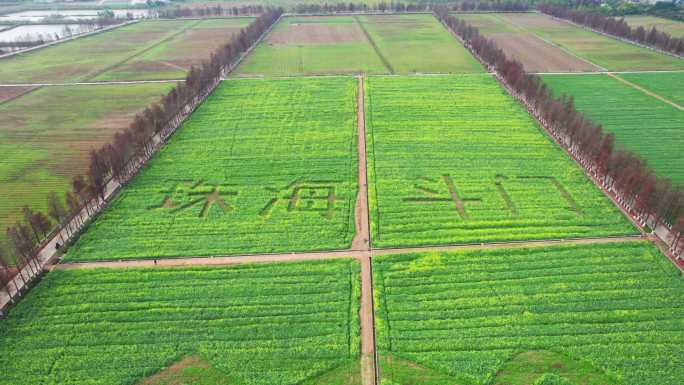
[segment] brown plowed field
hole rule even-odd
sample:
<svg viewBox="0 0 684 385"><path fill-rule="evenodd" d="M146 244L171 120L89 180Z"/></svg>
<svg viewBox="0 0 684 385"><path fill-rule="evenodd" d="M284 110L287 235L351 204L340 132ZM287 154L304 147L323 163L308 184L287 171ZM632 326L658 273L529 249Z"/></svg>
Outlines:
<svg viewBox="0 0 684 385"><path fill-rule="evenodd" d="M509 57L514 58L521 62L527 71L534 72L576 72L599 71L599 68L554 46L535 36L530 34L520 33L516 34L502 33L496 33L489 36L505 53Z"/></svg>
<svg viewBox="0 0 684 385"><path fill-rule="evenodd" d="M2 86L0 89L0 103L2 103L18 97L34 88L35 87L11 86Z"/></svg>
<svg viewBox="0 0 684 385"><path fill-rule="evenodd" d="M567 28L567 25L563 22L544 15L540 15L535 13L512 13L501 15L502 19L509 23L510 23L519 28L548 28L552 29L557 28Z"/></svg>
<svg viewBox="0 0 684 385"><path fill-rule="evenodd" d="M357 23L352 24L292 24L287 28L281 29L273 33L267 41L271 44L323 44L338 43L363 42L365 39L364 35Z"/></svg>

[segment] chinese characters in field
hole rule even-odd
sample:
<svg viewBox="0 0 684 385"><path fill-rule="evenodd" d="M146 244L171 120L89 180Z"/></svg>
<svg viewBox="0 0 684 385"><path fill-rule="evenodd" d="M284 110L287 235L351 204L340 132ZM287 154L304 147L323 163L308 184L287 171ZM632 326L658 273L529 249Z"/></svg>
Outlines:
<svg viewBox="0 0 684 385"><path fill-rule="evenodd" d="M285 186L264 188L271 196L266 199L257 214L264 219L276 214L296 215L306 213L315 213L328 220L334 218L337 203L342 200L336 193L341 182L332 180L307 180L300 178ZM235 185L199 181L178 183L166 190L161 191L164 195L160 202L149 209L172 213L187 212L200 218L205 218L226 214L238 209L235 202L239 192ZM418 177L413 187L413 191L402 200L409 204L447 204L452 207L455 217L461 220L468 220L471 216L470 211L486 203L483 197L464 192L459 187L459 182L447 173L439 177ZM520 185L524 185L525 191L540 189L547 191L554 191L565 209L581 216L581 209L571 195L555 177L543 176L512 176L496 175L494 179L485 186L495 192L513 217L520 215L520 210L515 198L520 199ZM512 185L518 185L517 193L511 193Z"/></svg>
<svg viewBox="0 0 684 385"><path fill-rule="evenodd" d="M423 204L430 204L446 202L452 204L456 214L463 220L469 219L468 210L473 206L482 204L484 200L480 197L466 195L459 191L457 185L449 174L445 174L440 178L418 177L414 186L415 195L404 198L404 202ZM519 210L507 187L511 183L524 183L525 187L530 190L551 186L558 192L558 198L562 200L566 209L579 215L582 211L571 195L555 177L541 176L517 176L512 178L502 175L495 175L492 185L496 190L500 198L505 204L513 217L519 216Z"/></svg>
<svg viewBox="0 0 684 385"><path fill-rule="evenodd" d="M221 213L228 213L236 208L230 203L231 199L238 195L238 191L234 190L233 186L222 184L211 184L201 181L197 182L190 182L180 183L165 192L164 200L158 205L150 207L156 210L167 210L171 212L187 211L191 212L201 218L207 218L211 209L215 206Z"/></svg>

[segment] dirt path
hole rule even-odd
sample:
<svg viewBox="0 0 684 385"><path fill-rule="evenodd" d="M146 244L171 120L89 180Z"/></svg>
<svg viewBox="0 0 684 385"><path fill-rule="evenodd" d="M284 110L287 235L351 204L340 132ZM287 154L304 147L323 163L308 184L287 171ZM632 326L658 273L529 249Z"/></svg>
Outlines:
<svg viewBox="0 0 684 385"><path fill-rule="evenodd" d="M52 261L57 255L57 243L63 244L63 239L67 239L69 234L67 227L71 229L78 229L80 223L86 222L90 216L89 211L84 207L69 223L67 226L54 233L51 238L44 243L37 256L36 263L41 268L36 271L29 266L25 266L10 282L6 287L12 297L21 297L20 293L24 291L28 285L29 288L33 281L41 272L40 270L51 265ZM108 198L114 195L120 186L117 181L111 180L106 186L104 195ZM11 301L11 299L7 292L0 290L0 310L5 308Z"/></svg>
<svg viewBox="0 0 684 385"><path fill-rule="evenodd" d="M648 90L617 75L615 73L609 72L607 75L627 85L648 95L655 98L676 108L684 112L684 107L660 95Z"/></svg>
<svg viewBox="0 0 684 385"><path fill-rule="evenodd" d="M351 251L362 251L363 253L357 257L361 266L361 292L359 318L360 316L361 350L361 376L363 385L377 385L376 373L377 367L375 340L373 294L371 252L368 201L367 194L367 168L365 122L365 102L364 77L359 74L358 79L357 106L357 131L358 143L357 147L358 157L358 189L355 212L356 233L351 246Z"/></svg>
<svg viewBox="0 0 684 385"><path fill-rule="evenodd" d="M382 248L365 251L341 250L313 252L263 254L228 256L185 257L157 259L156 264L154 259L63 263L52 265L49 269L74 269L115 268L164 267L176 267L206 265L227 265L252 263L292 262L344 258L355 258L360 260L377 256L425 252L466 250L535 247L541 247L560 244L569 245L613 243L649 239L641 234L633 236L540 240L506 242L416 247L394 248Z"/></svg>
<svg viewBox="0 0 684 385"><path fill-rule="evenodd" d="M372 266L370 254L358 258L361 265L361 287L360 310L359 314L360 320L361 346L361 373L363 385L376 385L376 372L377 368L374 320L373 288L372 281Z"/></svg>
<svg viewBox="0 0 684 385"><path fill-rule="evenodd" d="M358 191L356 201L355 213L356 233L351 246L351 250L370 250L369 211L367 193L367 169L366 146L365 121L364 86L364 80L363 76L358 76L357 118L358 138L358 143L357 147L358 155Z"/></svg>

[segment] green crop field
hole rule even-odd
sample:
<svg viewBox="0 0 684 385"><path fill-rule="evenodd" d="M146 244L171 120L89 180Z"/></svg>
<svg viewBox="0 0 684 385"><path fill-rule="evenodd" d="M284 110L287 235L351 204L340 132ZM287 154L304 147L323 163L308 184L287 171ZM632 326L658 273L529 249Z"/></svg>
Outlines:
<svg viewBox="0 0 684 385"><path fill-rule="evenodd" d="M562 21L557 21L546 15L526 13L524 14L503 14L487 18L472 16L479 19L480 24L484 24L489 32L493 33L498 28L497 24L505 23L509 25L497 32L507 32L512 29L523 32L533 34L541 39L566 51L612 71L643 70L684 70L684 61L676 58L614 39Z"/></svg>
<svg viewBox="0 0 684 385"><path fill-rule="evenodd" d="M387 69L365 36L363 31L353 16L306 17L285 17L274 28L270 35L256 47L256 48L238 68L236 72L237 76L252 76L256 75L275 76L361 73L376 74L388 73Z"/></svg>
<svg viewBox="0 0 684 385"><path fill-rule="evenodd" d="M171 79L184 78L187 68L209 58L209 53L229 40L230 35L249 22L249 18L235 18L237 19L145 21L27 53L0 60L0 83L72 82L94 80L132 80Z"/></svg>
<svg viewBox="0 0 684 385"><path fill-rule="evenodd" d="M268 38L262 42L237 70L237 76L252 76L256 75L273 76L339 74L364 73L368 74L411 73L419 72L426 73L460 73L483 72L482 67L476 60L431 14L416 14L412 15L297 17L286 17L276 26Z"/></svg>
<svg viewBox="0 0 684 385"><path fill-rule="evenodd" d="M248 385L298 384L336 367L355 367L349 363L359 359L359 327L358 314L360 289L358 262L351 260L330 260L317 262L246 265L230 267L209 267L150 269L57 270L50 273L0 324L0 364L3 384L26 385L47 384L60 385L87 384L92 385L133 384L146 377L159 372L169 365L191 357L195 363L201 363L203 380L194 383L208 385Z"/></svg>
<svg viewBox="0 0 684 385"><path fill-rule="evenodd" d="M648 242L626 242L625 243L500 249L374 257L373 262L378 352L385 357L381 376L392 383L483 385L563 384L582 385L678 385L684 383L680 360L684 353L684 284L677 270ZM554 378L559 382L535 382L539 377ZM399 381L412 376L414 382Z"/></svg>
<svg viewBox="0 0 684 385"><path fill-rule="evenodd" d="M202 59L208 59L211 53L230 40L230 37L252 22L254 18L241 17L237 18L203 19L193 24L191 28L181 29L181 33L165 41L96 77L95 80L137 80L160 79L182 79L193 64L199 64Z"/></svg>
<svg viewBox="0 0 684 385"><path fill-rule="evenodd" d="M661 96L681 106L684 106L684 78L684 72L673 72L669 73L631 73L619 74L619 77L627 80Z"/></svg>
<svg viewBox="0 0 684 385"><path fill-rule="evenodd" d="M629 25L633 27L643 26L645 29L649 30L654 27L660 31L668 33L675 37L684 37L684 22L668 19L653 16L641 15L628 15L624 17Z"/></svg>
<svg viewBox="0 0 684 385"><path fill-rule="evenodd" d="M274 252L348 248L355 233L354 211L357 188L356 111L357 79L331 77L270 80L246 79L225 81L174 135L171 140L86 232L66 256L66 260L88 260Z"/></svg>
<svg viewBox="0 0 684 385"><path fill-rule="evenodd" d="M576 107L591 119L603 125L604 129L615 134L616 142L641 155L658 174L679 182L684 182L684 162L682 162L682 148L684 148L684 111L678 109L641 91L621 82L617 79L603 75L580 76L570 75L546 75L543 80L558 94L564 93L573 96ZM655 91L658 84L677 93L678 84L662 85L668 81L669 74L665 74L665 79L647 84Z"/></svg>
<svg viewBox="0 0 684 385"><path fill-rule="evenodd" d="M358 16L357 19L377 48L378 52L387 62L394 73L472 73L483 72L483 68L479 63L439 22L432 14L414 14L412 15L386 15Z"/></svg>
<svg viewBox="0 0 684 385"><path fill-rule="evenodd" d="M157 83L153 84L71 86L44 87L0 105L0 154L0 226L3 230L0 234L0 244L5 235L5 228L21 218L21 207L26 204L36 209L45 210L47 206L47 194L51 191L61 194L70 189L71 177L87 171L89 151L98 148L111 139L114 133L128 126L134 115L170 89L171 84Z"/></svg>
<svg viewBox="0 0 684 385"><path fill-rule="evenodd" d="M430 245L450 243L480 242L616 235L636 232L629 223L568 157L545 136L518 103L509 97L490 75L463 75L457 76L401 77L367 77L366 104L367 145L369 160L369 198L373 241L375 246Z"/></svg>

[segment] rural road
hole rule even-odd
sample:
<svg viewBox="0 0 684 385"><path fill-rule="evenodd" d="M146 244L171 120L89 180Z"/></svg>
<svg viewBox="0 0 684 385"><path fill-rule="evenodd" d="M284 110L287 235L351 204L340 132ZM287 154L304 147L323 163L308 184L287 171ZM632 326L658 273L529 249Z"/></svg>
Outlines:
<svg viewBox="0 0 684 385"><path fill-rule="evenodd" d="M359 258L361 269L361 292L359 316L360 320L361 346L361 371L362 385L376 385L377 380L375 374L377 370L375 334L375 330L372 277L372 266L370 254Z"/></svg>
<svg viewBox="0 0 684 385"><path fill-rule="evenodd" d="M343 250L293 253L261 254L229 256L201 256L157 259L155 264L155 259L63 263L51 265L50 270L79 269L114 268L167 267L177 267L203 265L227 265L251 263L290 262L344 258L355 258L360 260L365 257L373 258L379 256L413 253L442 252L465 250L535 247L543 247L551 245L568 245L601 244L640 240L647 240L647 236L639 235L629 236L544 240L534 240L518 242L485 243L435 246L394 248L378 248L365 251Z"/></svg>

